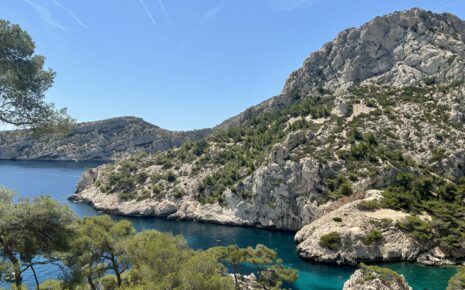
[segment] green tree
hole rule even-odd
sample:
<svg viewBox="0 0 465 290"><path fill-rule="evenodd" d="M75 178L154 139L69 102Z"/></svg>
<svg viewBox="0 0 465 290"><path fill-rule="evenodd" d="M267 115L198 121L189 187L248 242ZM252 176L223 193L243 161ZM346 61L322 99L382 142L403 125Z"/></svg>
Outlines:
<svg viewBox="0 0 465 290"><path fill-rule="evenodd" d="M233 289L233 284L231 279L227 275L226 270L222 264L218 262L217 257L213 252L207 251L195 251L188 247L186 241L180 236L175 236L158 232L152 230L139 233L124 244L125 259L132 266L129 276L130 289L157 289L210 290L228 290Z"/></svg>
<svg viewBox="0 0 465 290"><path fill-rule="evenodd" d="M246 249L246 262L252 264L255 268L258 275L257 281L264 290L275 289L280 289L284 282L292 283L297 279L298 275L297 270L286 268L282 265L282 261L277 256L277 252L263 245L259 244L254 248L250 247Z"/></svg>
<svg viewBox="0 0 465 290"><path fill-rule="evenodd" d="M13 272L15 285L17 288L21 288L22 282L22 274L28 270L32 271L38 288L39 284L35 269L35 265L54 263L59 262L58 253L69 250L70 239L75 232L71 226L74 220L74 216L68 207L62 205L48 197L40 197L33 200L22 199L17 202L13 202L14 193L1 188L0 193L0 246L1 250L0 254L3 260L1 268L9 274Z"/></svg>
<svg viewBox="0 0 465 290"><path fill-rule="evenodd" d="M54 80L55 74L51 69L45 70L44 67L45 58L39 55L35 55L35 45L30 36L17 25L13 25L7 21L0 20L0 122L22 127L34 128L40 131L46 131L59 129L66 130L73 122L66 113L66 109L56 110L53 104L45 102L45 93L52 85Z"/></svg>
<svg viewBox="0 0 465 290"><path fill-rule="evenodd" d="M238 276L240 272L241 266L246 262L247 256L247 251L238 247L237 245L231 245L227 247L221 247L213 248L210 250L216 252L217 256L221 262L227 266L233 273L236 287L236 289L240 289L239 285Z"/></svg>
<svg viewBox="0 0 465 290"><path fill-rule="evenodd" d="M80 284L80 277L84 277L89 285L90 289L97 289L95 282L95 278L99 277L109 270L113 271L116 277L117 285L121 286L122 280L121 274L128 268L128 264L121 259L123 245L128 239L134 235L135 231L130 222L124 220L117 222L113 221L109 216L98 216L96 217L86 217L76 222L76 236L71 245L71 249L65 261L72 270L74 279Z"/></svg>
<svg viewBox="0 0 465 290"><path fill-rule="evenodd" d="M412 183L412 191L419 197L423 199L428 199L431 195L431 193L434 187L434 182L432 178L428 176L422 176L418 178Z"/></svg>

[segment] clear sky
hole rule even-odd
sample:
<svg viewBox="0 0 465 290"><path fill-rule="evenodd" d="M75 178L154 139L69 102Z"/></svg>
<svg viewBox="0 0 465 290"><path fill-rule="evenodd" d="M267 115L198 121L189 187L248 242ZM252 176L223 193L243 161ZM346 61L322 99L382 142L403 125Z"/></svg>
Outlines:
<svg viewBox="0 0 465 290"><path fill-rule="evenodd" d="M88 121L126 115L137 116L167 129L183 130L213 126L253 105L280 93L288 74L299 67L310 53L334 38L339 31L362 24L376 16L399 10L418 7L439 12L448 11L465 19L465 0L173 0L0 0L0 18L19 24L32 35L37 47L37 52L47 57L47 66L58 72L55 84L46 97L60 107L68 107L70 114L79 121Z"/></svg>

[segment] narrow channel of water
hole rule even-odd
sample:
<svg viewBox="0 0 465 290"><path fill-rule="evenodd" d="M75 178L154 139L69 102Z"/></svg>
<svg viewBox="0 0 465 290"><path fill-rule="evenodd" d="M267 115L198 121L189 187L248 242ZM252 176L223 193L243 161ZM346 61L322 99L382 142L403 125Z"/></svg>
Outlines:
<svg viewBox="0 0 465 290"><path fill-rule="evenodd" d="M331 290L341 290L344 283L356 269L349 267L341 267L317 264L306 262L298 258L293 238L293 234L284 232L270 231L251 228L235 227L206 224L194 222L173 221L157 218L129 218L137 230L154 229L175 234L182 234L193 248L200 249L221 245L237 244L242 247L253 246L260 243L277 250L280 257L286 264L298 269L300 273L298 281L294 285L294 289ZM67 202L67 197L74 192L78 180L85 168L98 166L100 163L90 162L79 162L15 161L0 161L0 185L16 190L23 197L33 198L40 195L48 195L68 205L80 216L87 216L99 214L89 206ZM455 267L445 267L437 268L408 263L382 264L405 275L408 281L414 290L444 290L451 276L455 274ZM61 273L55 266L46 266L39 269L39 276L41 281L56 277ZM32 277L29 272L25 277L26 285L33 285Z"/></svg>

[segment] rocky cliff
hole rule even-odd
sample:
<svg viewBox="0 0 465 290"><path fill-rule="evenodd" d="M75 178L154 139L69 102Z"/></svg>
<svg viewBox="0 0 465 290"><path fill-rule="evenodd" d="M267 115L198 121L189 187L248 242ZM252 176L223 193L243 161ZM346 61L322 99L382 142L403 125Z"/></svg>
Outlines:
<svg viewBox="0 0 465 290"><path fill-rule="evenodd" d="M362 265L362 268L354 273L351 277L344 285L343 290L413 290L407 283L404 276L400 275L393 271L389 269L377 267L369 266Z"/></svg>
<svg viewBox="0 0 465 290"><path fill-rule="evenodd" d="M131 156L85 173L73 199L89 203L102 210L133 215L150 215L298 231L305 227L297 236L299 251L304 258L320 261L352 263L362 260L417 260L435 264L457 262L465 257L464 203L465 193L465 86L463 82L465 61L465 22L450 14L434 14L417 8L377 18L361 27L345 31L306 60L302 68L291 74L281 95L267 101L220 125L208 138L182 146L178 149L145 157ZM379 223L376 217L364 214L359 217L349 214L369 190L379 190L380 198L369 203L372 209L392 211L404 218ZM364 245L361 237L372 236L379 244ZM403 253L402 243L392 242L399 237L409 246ZM331 246L322 249L319 241L329 239ZM324 227L330 225L332 232L326 233ZM417 216L429 216L426 220ZM338 210L348 217L340 216Z"/></svg>
<svg viewBox="0 0 465 290"><path fill-rule="evenodd" d="M447 82L464 79L463 73L465 52L464 47L465 25L462 20L451 14L435 14L419 9L413 9L403 12L398 12L376 18L359 28L353 28L343 31L332 41L327 43L318 51L313 53L304 63L303 67L292 73L286 83L282 94L249 109L245 112L224 122L220 127L238 124L255 114L263 112L270 112L284 108L295 102L298 97L304 95L317 95L326 91L331 92L342 92L355 85L371 84L400 86L407 85L417 85L432 81Z"/></svg>
<svg viewBox="0 0 465 290"><path fill-rule="evenodd" d="M185 141L193 141L207 136L211 131L207 129L187 132L174 132L162 129L138 118L132 117L121 117L96 122L78 123L66 136L61 136L36 138L27 130L8 131L0 132L0 159L35 160L109 160L122 154L140 151L151 153L162 151L182 145Z"/></svg>

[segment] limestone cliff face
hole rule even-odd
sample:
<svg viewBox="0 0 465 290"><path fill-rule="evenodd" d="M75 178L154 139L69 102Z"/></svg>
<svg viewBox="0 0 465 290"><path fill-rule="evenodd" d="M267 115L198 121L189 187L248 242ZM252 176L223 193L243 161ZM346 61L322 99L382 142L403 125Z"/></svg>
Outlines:
<svg viewBox="0 0 465 290"><path fill-rule="evenodd" d="M397 225L410 215L404 212L387 209L380 209L373 211L362 211L357 206L364 201L380 199L382 197L375 191L368 191L366 199L349 203L325 215L321 218L302 228L295 237L299 254L303 258L319 262L356 265L360 261L414 261L432 265L454 264L457 262L449 258L431 243L419 243L400 230ZM340 240L337 246L330 248L321 243L323 236L336 232ZM423 219L429 219L426 215Z"/></svg>
<svg viewBox="0 0 465 290"><path fill-rule="evenodd" d="M332 41L327 43L319 50L313 53L304 62L303 67L292 73L285 84L282 94L268 100L257 106L251 108L242 114L225 121L220 127L239 124L244 120L257 113L279 110L296 101L296 95L318 94L325 91L336 92L342 92L351 86L363 84L373 84L398 86L409 85L419 85L433 80L439 82L448 82L464 79L463 69L465 68L465 23L457 17L451 14L436 14L420 9L413 9L408 11L398 12L376 18L360 27L348 29L342 32Z"/></svg>
<svg viewBox="0 0 465 290"><path fill-rule="evenodd" d="M122 154L140 151L151 153L162 151L179 146L188 140L197 140L209 134L210 130L202 130L187 132L173 132L159 128L141 119L133 117L121 117L101 121L82 123L78 124L65 136L49 138L36 139L27 131L23 130L0 132L0 159L35 160L109 160Z"/></svg>
<svg viewBox="0 0 465 290"><path fill-rule="evenodd" d="M399 172L424 173L454 183L465 174L465 87L462 74L465 64L465 23L451 14L436 14L416 9L377 18L359 28L345 31L305 61L304 66L290 76L281 95L251 109L219 126L205 140L167 152L142 157L130 156L98 168L85 175L73 199L89 203L102 210L131 215L152 215L180 219L192 219L210 222L300 231L296 238L302 257L319 261L341 263L355 263L361 260L414 260L430 264L455 263L465 257L465 241L461 251L445 253L435 245L419 244L398 229L396 222L381 224L383 244L365 245L361 239L376 227L379 218L355 211L357 200L363 198L368 190L385 188L393 183ZM319 247L319 240L328 227L347 238L338 252ZM335 222L333 218L341 218L344 223Z"/></svg>

